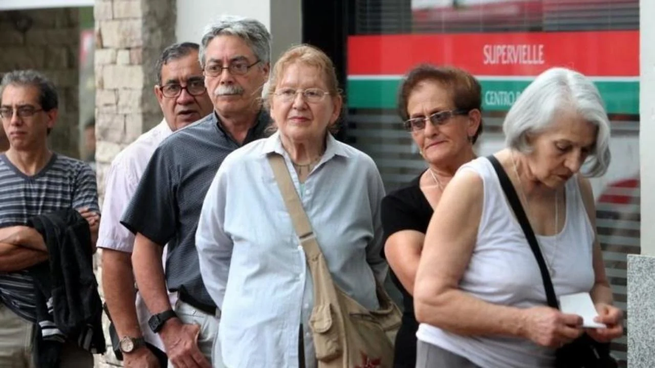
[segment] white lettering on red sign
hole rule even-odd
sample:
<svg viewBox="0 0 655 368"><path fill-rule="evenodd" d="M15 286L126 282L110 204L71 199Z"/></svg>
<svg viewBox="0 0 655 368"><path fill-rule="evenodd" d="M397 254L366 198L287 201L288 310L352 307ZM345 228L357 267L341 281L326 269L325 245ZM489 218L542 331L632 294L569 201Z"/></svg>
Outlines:
<svg viewBox="0 0 655 368"><path fill-rule="evenodd" d="M487 65L507 64L524 65L537 65L544 64L544 44L510 44L492 45L488 44L483 47L484 64Z"/></svg>

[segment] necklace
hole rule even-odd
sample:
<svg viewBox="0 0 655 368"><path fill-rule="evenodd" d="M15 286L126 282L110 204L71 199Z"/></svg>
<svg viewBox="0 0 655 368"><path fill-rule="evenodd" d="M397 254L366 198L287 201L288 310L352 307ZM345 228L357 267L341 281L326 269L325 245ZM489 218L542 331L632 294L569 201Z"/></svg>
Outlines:
<svg viewBox="0 0 655 368"><path fill-rule="evenodd" d="M298 175L300 180L303 181L311 172L315 166L320 160L322 156L323 155L319 155L318 157L306 164L298 164L291 160L292 164Z"/></svg>
<svg viewBox="0 0 655 368"><path fill-rule="evenodd" d="M442 193L443 191L443 187L440 181L436 175L433 171L432 168L428 168L429 172L433 180Z"/></svg>
<svg viewBox="0 0 655 368"><path fill-rule="evenodd" d="M554 257L556 256L557 250L559 243L559 224L558 197L558 192L556 189L555 196L555 223L554 227L555 233L555 246L553 250L552 254L549 260L543 250L543 248L539 242L537 242L539 247L544 255L544 260L546 261L546 265L552 278L556 277L555 276L555 269L551 266L554 262ZM513 152L511 156L515 177L516 176L518 180L520 194L521 194L525 203L527 212L529 218L530 209L528 200L523 188L522 182L520 177L518 174L517 166Z"/></svg>

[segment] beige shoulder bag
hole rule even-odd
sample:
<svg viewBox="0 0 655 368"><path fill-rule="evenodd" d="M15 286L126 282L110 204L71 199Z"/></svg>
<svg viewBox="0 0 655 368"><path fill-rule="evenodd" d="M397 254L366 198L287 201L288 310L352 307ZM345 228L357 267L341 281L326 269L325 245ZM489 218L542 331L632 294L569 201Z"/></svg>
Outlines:
<svg viewBox="0 0 655 368"><path fill-rule="evenodd" d="M380 309L372 311L365 308L338 288L334 283L307 216L303 208L287 168L283 157L278 154L270 154L268 158L284 201L293 223L294 228L303 247L313 280L314 292L314 305L309 323L312 331L316 354L320 368L393 367L393 342L401 322L401 313L380 284L376 285Z"/></svg>

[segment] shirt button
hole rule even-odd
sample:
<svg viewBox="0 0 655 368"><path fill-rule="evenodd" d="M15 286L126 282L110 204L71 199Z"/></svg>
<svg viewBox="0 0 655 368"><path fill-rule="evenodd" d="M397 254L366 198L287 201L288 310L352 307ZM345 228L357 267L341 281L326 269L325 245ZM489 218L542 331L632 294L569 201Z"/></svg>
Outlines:
<svg viewBox="0 0 655 368"><path fill-rule="evenodd" d="M311 193L311 191L310 190L306 190L305 193L306 195L310 195Z"/></svg>
<svg viewBox="0 0 655 368"><path fill-rule="evenodd" d="M304 306L305 309L308 309L309 308L309 304L307 302Z"/></svg>

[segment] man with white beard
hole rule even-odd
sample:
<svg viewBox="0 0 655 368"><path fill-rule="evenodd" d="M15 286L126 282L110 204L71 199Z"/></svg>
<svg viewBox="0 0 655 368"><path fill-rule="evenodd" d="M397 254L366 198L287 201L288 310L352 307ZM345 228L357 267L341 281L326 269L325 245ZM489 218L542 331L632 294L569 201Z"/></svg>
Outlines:
<svg viewBox="0 0 655 368"><path fill-rule="evenodd" d="M201 43L199 58L205 77L205 84L214 105L213 113L186 128L174 133L160 145L153 155L141 179L135 194L120 222L136 235L132 259L136 282L149 310L153 315L149 322L150 328L162 338L172 367L222 367L221 356L212 356L213 345L218 343L218 324L220 312L206 290L200 274L195 239L198 220L205 195L223 160L229 153L245 144L262 137L270 122L270 116L262 107L261 90L270 73L270 35L263 24L253 19L226 16L207 27ZM168 243L168 255L165 272L160 261L163 248ZM166 288L170 291L178 293L178 303L170 304Z"/></svg>

